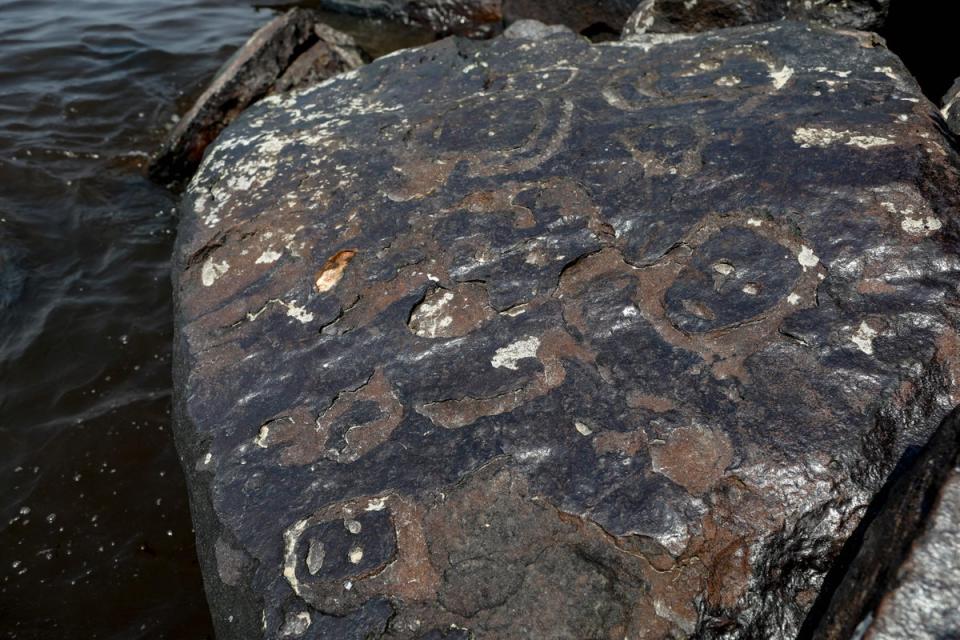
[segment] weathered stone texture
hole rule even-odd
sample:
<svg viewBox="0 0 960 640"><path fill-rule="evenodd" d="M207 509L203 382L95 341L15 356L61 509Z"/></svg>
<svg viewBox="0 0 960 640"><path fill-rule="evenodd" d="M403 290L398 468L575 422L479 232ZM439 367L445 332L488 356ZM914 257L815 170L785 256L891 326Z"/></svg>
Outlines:
<svg viewBox="0 0 960 640"><path fill-rule="evenodd" d="M908 469L880 493L864 523L868 522L857 552L837 589L832 593L824 614L810 620L813 640L845 640L853 637L877 640L934 640L960 637L960 474L960 409L947 418L921 452L910 461Z"/></svg>
<svg viewBox="0 0 960 640"><path fill-rule="evenodd" d="M580 0L555 0L548 2L537 0L503 0L503 11L505 19L509 22L521 19L533 19L549 24L563 24L580 33L601 33L605 31L618 34L637 6L637 0L599 0L588 2Z"/></svg>
<svg viewBox="0 0 960 640"><path fill-rule="evenodd" d="M643 0L629 18L624 28L624 36L645 33L696 32L787 19L810 20L822 22L837 28L849 28L872 31L882 29L890 9L891 0L754 0Z"/></svg>
<svg viewBox="0 0 960 640"><path fill-rule="evenodd" d="M451 40L394 54L305 91L264 99L238 119L213 146L185 196L177 253L176 419L215 620L221 637L530 638L792 637L814 599L824 573L904 450L927 441L931 427L958 401L958 159L896 57L864 36L788 22L693 36L649 36L602 46L562 34L544 39Z"/></svg>
<svg viewBox="0 0 960 640"><path fill-rule="evenodd" d="M364 56L350 37L321 23L317 12L297 8L278 16L259 29L220 69L209 86L180 120L149 166L150 175L158 181L171 182L189 178L201 161L206 147L245 109L262 97L316 83L340 72L358 67L364 62Z"/></svg>
<svg viewBox="0 0 960 640"><path fill-rule="evenodd" d="M942 103L942 115L948 126L954 135L960 136L960 78L958 78L943 98Z"/></svg>
<svg viewBox="0 0 960 640"><path fill-rule="evenodd" d="M502 0L319 0L314 4L326 10L388 19L426 27L441 35L454 34L463 36L478 37L493 35L501 30L503 18Z"/></svg>

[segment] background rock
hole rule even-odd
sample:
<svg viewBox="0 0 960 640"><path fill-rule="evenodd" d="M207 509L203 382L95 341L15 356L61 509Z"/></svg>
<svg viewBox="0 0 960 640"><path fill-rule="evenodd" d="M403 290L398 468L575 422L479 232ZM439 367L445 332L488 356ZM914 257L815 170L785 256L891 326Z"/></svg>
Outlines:
<svg viewBox="0 0 960 640"><path fill-rule="evenodd" d="M326 11L344 13L396 21L423 26L430 29L439 35L448 35L453 34L470 37L488 37L501 31L503 18L502 0L317 0L312 4Z"/></svg>
<svg viewBox="0 0 960 640"><path fill-rule="evenodd" d="M520 19L533 19L548 24L563 24L582 34L597 37L606 34L613 38L618 35L637 5L636 0L599 0L585 2L581 0L555 0L547 3L537 0L503 0L503 14L508 23Z"/></svg>
<svg viewBox="0 0 960 640"><path fill-rule="evenodd" d="M892 0L821 0L813 2L777 0L643 0L630 17L624 29L624 36L645 32L656 33L693 32L787 19L804 19L822 22L838 28L850 28L873 31L883 29Z"/></svg>
<svg viewBox="0 0 960 640"><path fill-rule="evenodd" d="M149 167L151 177L164 183L182 180L189 177L200 163L207 145L243 110L264 96L311 84L330 77L339 72L355 68L363 63L363 55L349 36L320 23L317 13L304 9L293 9L270 21L260 29L228 60L190 110L182 117Z"/></svg>
<svg viewBox="0 0 960 640"><path fill-rule="evenodd" d="M942 115L948 126L955 135L960 135L960 78L953 85L943 98L942 103Z"/></svg>
<svg viewBox="0 0 960 640"><path fill-rule="evenodd" d="M944 422L924 449L910 464L910 469L884 489L871 508L875 511L864 519L869 521L858 552L839 587L834 591L825 615L819 620L812 637L818 640L856 638L875 639L936 639L960 637L960 467L960 411L955 411Z"/></svg>
<svg viewBox="0 0 960 640"><path fill-rule="evenodd" d="M572 30L563 25L548 25L536 20L526 19L522 19L511 24L504 32L503 36L509 38L539 40L562 33L573 34Z"/></svg>
<svg viewBox="0 0 960 640"><path fill-rule="evenodd" d="M927 441L931 429L960 399L957 351L958 183L956 154L935 124L936 108L924 99L895 56L867 35L788 22L695 35L651 35L599 46L568 36L476 42L453 39L392 55L312 89L262 100L237 120L214 145L184 197L176 266L176 432L188 477L213 616L221 637L319 637L335 626L347 637L443 638L480 637L794 637L831 563L904 452Z"/></svg>

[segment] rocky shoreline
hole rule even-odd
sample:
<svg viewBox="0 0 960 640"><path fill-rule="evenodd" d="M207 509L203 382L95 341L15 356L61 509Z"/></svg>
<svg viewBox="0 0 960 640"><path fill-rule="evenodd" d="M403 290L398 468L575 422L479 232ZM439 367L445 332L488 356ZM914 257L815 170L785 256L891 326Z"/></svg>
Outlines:
<svg viewBox="0 0 960 640"><path fill-rule="evenodd" d="M957 417L946 418L960 401L960 177L951 96L940 113L879 35L851 28L881 28L889 5L871 0L817 3L815 8L733 0L628 3L525 3L431 3L397 5L390 16L428 24L439 33L489 34L518 19L493 39L450 38L364 63L361 49L298 9L276 18L226 66L154 165L154 176L184 178L203 159L184 192L175 261L175 423L215 627L220 638L935 638L960 632L960 616L949 605L958 588Z"/></svg>

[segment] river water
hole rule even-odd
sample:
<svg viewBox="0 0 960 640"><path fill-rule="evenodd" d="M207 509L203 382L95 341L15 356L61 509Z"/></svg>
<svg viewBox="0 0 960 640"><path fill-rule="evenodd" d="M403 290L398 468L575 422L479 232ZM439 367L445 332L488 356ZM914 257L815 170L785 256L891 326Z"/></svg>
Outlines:
<svg viewBox="0 0 960 640"><path fill-rule="evenodd" d="M272 13L238 0L0 0L0 638L212 638L195 552L184 483L170 433L170 390L171 294L168 269L176 223L175 196L142 177L146 158L220 65ZM377 54L426 39L425 34L347 18L333 18L332 25L352 31Z"/></svg>

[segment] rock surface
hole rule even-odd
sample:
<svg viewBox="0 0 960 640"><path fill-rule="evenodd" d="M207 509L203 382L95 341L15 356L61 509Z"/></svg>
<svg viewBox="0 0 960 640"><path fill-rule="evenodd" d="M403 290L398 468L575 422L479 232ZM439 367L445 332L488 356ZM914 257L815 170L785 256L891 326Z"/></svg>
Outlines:
<svg viewBox="0 0 960 640"><path fill-rule="evenodd" d="M794 638L833 559L904 451L927 441L931 429L960 399L958 352L958 159L896 57L864 35L787 22L691 36L653 35L599 46L562 34L542 39L450 40L388 56L306 91L264 99L239 118L213 146L184 197L176 263L176 432L188 478L208 592L219 637L560 638Z"/></svg>
<svg viewBox="0 0 960 640"><path fill-rule="evenodd" d="M644 0L630 17L624 29L624 35L646 33L694 32L787 19L801 19L822 22L835 27L875 31L883 27L890 8L891 0L817 0L813 2L800 0Z"/></svg>
<svg viewBox="0 0 960 640"><path fill-rule="evenodd" d="M472 37L481 37L493 35L501 30L503 18L502 0L318 0L313 4L328 11L348 13L379 18L424 26L441 35L453 34Z"/></svg>
<svg viewBox="0 0 960 640"><path fill-rule="evenodd" d="M960 137L960 78L958 78L943 98L941 111L943 117L951 131L956 135Z"/></svg>
<svg viewBox="0 0 960 640"><path fill-rule="evenodd" d="M816 640L846 640L852 637L879 640L934 640L960 637L960 411L955 411L943 424L912 465L911 470L883 492L883 503L864 534L860 551L851 565L812 637Z"/></svg>
<svg viewBox="0 0 960 640"><path fill-rule="evenodd" d="M586 2L582 0L553 0L547 3L540 0L503 0L503 13L507 23L522 19L533 19L549 24L561 24L569 27L579 33L598 35L603 33L618 34L637 6L637 0L598 0Z"/></svg>
<svg viewBox="0 0 960 640"><path fill-rule="evenodd" d="M206 148L228 124L250 105L265 96L316 83L342 71L355 68L364 63L363 55L350 37L321 23L316 12L304 9L292 9L270 21L255 33L221 68L209 86L179 122L149 167L150 177L165 183L188 179L199 164Z"/></svg>

